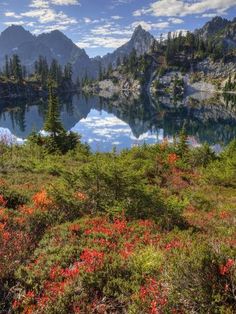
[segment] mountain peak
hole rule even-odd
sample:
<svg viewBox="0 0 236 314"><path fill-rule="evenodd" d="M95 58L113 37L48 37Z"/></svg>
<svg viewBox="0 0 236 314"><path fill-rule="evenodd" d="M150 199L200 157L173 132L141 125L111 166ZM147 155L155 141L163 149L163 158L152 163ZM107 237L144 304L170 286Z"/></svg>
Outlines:
<svg viewBox="0 0 236 314"><path fill-rule="evenodd" d="M230 22L230 21L219 16L216 16L211 20L206 23L202 28L197 30L196 32L202 36L202 37L206 39L207 37L215 34L220 30L227 26Z"/></svg>
<svg viewBox="0 0 236 314"><path fill-rule="evenodd" d="M2 35L12 33L19 33L17 34L21 33L30 34L30 32L26 30L25 30L23 26L19 25L12 24L12 25L5 29L2 33Z"/></svg>
<svg viewBox="0 0 236 314"><path fill-rule="evenodd" d="M141 25L139 24L135 29L133 33L132 37L142 36L146 34L150 34L144 29L143 29Z"/></svg>
<svg viewBox="0 0 236 314"><path fill-rule="evenodd" d="M58 30L54 30L49 33L49 34L59 37L66 37L66 35L60 31Z"/></svg>
<svg viewBox="0 0 236 314"><path fill-rule="evenodd" d="M0 38L0 43L1 53L5 53L13 51L11 50L15 48L16 48L23 43L33 41L35 38L29 31L25 30L22 26L16 25L11 25L1 33Z"/></svg>
<svg viewBox="0 0 236 314"><path fill-rule="evenodd" d="M141 25L140 23L136 28L135 27L134 33L137 32L143 31L144 30Z"/></svg>

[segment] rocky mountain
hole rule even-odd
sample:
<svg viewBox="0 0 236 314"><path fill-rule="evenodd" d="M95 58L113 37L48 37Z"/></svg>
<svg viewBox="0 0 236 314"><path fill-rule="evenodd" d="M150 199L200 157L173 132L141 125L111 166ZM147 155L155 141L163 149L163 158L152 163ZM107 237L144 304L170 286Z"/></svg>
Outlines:
<svg viewBox="0 0 236 314"><path fill-rule="evenodd" d="M35 40L35 36L34 36L28 31L27 31L21 26L12 25L2 32L0 36L0 52L1 56L12 53L18 49L23 43L32 42Z"/></svg>
<svg viewBox="0 0 236 314"><path fill-rule="evenodd" d="M208 22L201 28L196 30L195 33L199 35L205 39L209 38L209 37L214 35L221 30L231 23L230 21L221 17L217 16L212 19L212 20Z"/></svg>
<svg viewBox="0 0 236 314"><path fill-rule="evenodd" d="M106 69L110 63L116 65L117 59L128 55L135 49L138 55L142 55L148 51L155 40L151 34L147 32L140 26L136 28L130 41L110 54L108 54L102 58L101 57L93 58L89 58L84 49L81 49L76 45L65 35L61 32L57 30L37 36L32 35L29 31L27 31L21 26L12 25L0 34L0 66L4 66L4 61L5 55L11 56L14 54L18 54L23 64L30 70L33 66L36 59L41 55L47 58L48 62L51 62L54 58L63 66L69 62L73 65L74 78L87 76L90 77L97 77L99 72L100 65Z"/></svg>
<svg viewBox="0 0 236 314"><path fill-rule="evenodd" d="M130 55L133 50L135 50L137 54L137 56L143 55L149 51L155 41L155 39L150 33L146 31L139 25L135 30L130 40L125 44L117 49L112 53L110 53L101 58L102 67L106 68L111 64L115 67L118 59L119 57L122 61L122 59L126 56Z"/></svg>
<svg viewBox="0 0 236 314"><path fill-rule="evenodd" d="M9 55L18 54L23 64L31 71L36 59L41 55L47 58L48 63L55 59L63 66L69 62L73 65L74 80L79 76L81 78L86 76L97 79L100 67L107 69L111 63L114 69L117 64L118 59L122 60L125 57L130 55L134 49L138 56L148 53L155 42L155 38L150 33L146 31L140 26L136 28L131 38L128 42L117 49L112 53L107 54L103 57L89 58L84 49L81 49L76 45L66 36L61 32L57 30L36 36L27 31L21 26L12 25L2 32L0 36L0 67L3 67L4 63L5 55ZM199 35L205 40L211 39L223 44L226 48L231 47L236 48L236 18L232 21L219 17L215 17L204 25L201 29L196 30L195 34Z"/></svg>
<svg viewBox="0 0 236 314"><path fill-rule="evenodd" d="M10 56L14 54L18 54L23 64L30 70L33 66L36 59L41 55L47 58L48 62L50 62L55 59L63 66L69 62L73 65L74 75L76 78L79 74L82 78L88 70L88 75L92 75L94 71L91 67L92 62L84 50L75 45L70 39L61 32L56 30L49 33L43 34L36 36L27 31L21 26L15 26L13 25L5 30L0 36L0 63L3 67L5 55Z"/></svg>
<svg viewBox="0 0 236 314"><path fill-rule="evenodd" d="M218 16L205 24L202 28L195 31L195 34L199 35L205 40L211 39L212 41L217 42L220 44L222 44L225 49L230 48L235 48L236 46L236 18L235 18L231 21Z"/></svg>

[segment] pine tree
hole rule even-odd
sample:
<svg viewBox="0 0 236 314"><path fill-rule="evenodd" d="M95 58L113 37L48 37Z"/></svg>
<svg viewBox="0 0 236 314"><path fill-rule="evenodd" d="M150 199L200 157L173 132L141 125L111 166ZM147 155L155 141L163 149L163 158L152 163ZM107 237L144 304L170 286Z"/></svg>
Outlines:
<svg viewBox="0 0 236 314"><path fill-rule="evenodd" d="M48 110L46 120L44 126L44 130L50 133L55 137L59 134L65 132L65 130L60 120L60 117L58 105L58 100L53 91L52 83L50 83L49 86L49 95Z"/></svg>
<svg viewBox="0 0 236 314"><path fill-rule="evenodd" d="M109 76L112 72L113 69L112 64L113 63L109 63L107 73L108 78Z"/></svg>
<svg viewBox="0 0 236 314"><path fill-rule="evenodd" d="M64 79L71 82L72 80L72 67L71 63L67 63L64 68Z"/></svg>
<svg viewBox="0 0 236 314"><path fill-rule="evenodd" d="M9 60L7 54L5 57L5 67L4 71L5 69L4 74L7 79L8 78L10 77Z"/></svg>
<svg viewBox="0 0 236 314"><path fill-rule="evenodd" d="M62 77L63 77L61 65L56 61L58 60L53 59L50 67L50 79L57 83L58 87L60 85L62 81Z"/></svg>
<svg viewBox="0 0 236 314"><path fill-rule="evenodd" d="M10 58L9 63L9 75L10 77L14 75L13 66L13 62L12 58Z"/></svg>
<svg viewBox="0 0 236 314"><path fill-rule="evenodd" d="M121 58L119 57L118 56L116 64L118 68L121 64Z"/></svg>
<svg viewBox="0 0 236 314"><path fill-rule="evenodd" d="M12 60L12 69L14 78L18 81L21 81L22 79L22 68L20 60L18 55L14 54L16 55L13 55Z"/></svg>
<svg viewBox="0 0 236 314"><path fill-rule="evenodd" d="M185 125L184 125L181 130L179 134L179 139L177 147L177 151L180 156L183 157L186 153L188 151L187 136L186 132Z"/></svg>
<svg viewBox="0 0 236 314"><path fill-rule="evenodd" d="M27 75L27 71L26 66L23 66L22 69L22 75L23 79L26 79Z"/></svg>
<svg viewBox="0 0 236 314"><path fill-rule="evenodd" d="M103 71L101 62L99 62L99 79L100 81L103 80Z"/></svg>
<svg viewBox="0 0 236 314"><path fill-rule="evenodd" d="M77 89L80 89L81 87L81 82L79 77L78 75L76 82Z"/></svg>

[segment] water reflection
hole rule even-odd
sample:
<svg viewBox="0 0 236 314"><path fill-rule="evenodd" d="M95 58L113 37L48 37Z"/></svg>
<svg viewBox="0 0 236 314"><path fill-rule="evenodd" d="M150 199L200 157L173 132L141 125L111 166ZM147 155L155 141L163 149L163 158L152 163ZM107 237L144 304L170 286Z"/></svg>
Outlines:
<svg viewBox="0 0 236 314"><path fill-rule="evenodd" d="M178 134L184 123L188 134L195 143L207 142L212 145L215 144L225 144L236 137L236 95L232 94L224 95L215 95L209 98L209 94L197 93L181 100L172 99L169 97L150 97L150 95L143 95L139 97L136 95L118 95L107 98L93 95L81 95L73 94L65 95L60 98L60 106L61 118L66 129L76 131L82 134L83 140L89 143L93 149L106 150L110 150L114 145L119 148L123 148L142 143L153 143L161 141L165 137L172 138L177 132ZM42 99L17 99L13 100L0 100L0 127L9 129L12 134L19 138L25 138L34 130L38 131L42 128L47 106L46 100Z"/></svg>

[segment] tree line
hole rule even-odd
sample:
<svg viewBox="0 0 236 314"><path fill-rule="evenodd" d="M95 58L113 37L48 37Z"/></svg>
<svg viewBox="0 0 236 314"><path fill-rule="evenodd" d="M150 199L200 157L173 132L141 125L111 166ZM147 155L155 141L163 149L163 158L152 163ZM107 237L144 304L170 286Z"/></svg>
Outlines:
<svg viewBox="0 0 236 314"><path fill-rule="evenodd" d="M8 80L14 80L12 81L22 82L23 80L34 81L38 82L43 87L47 87L49 81L54 83L56 86L60 86L66 83L72 84L72 75L73 77L72 65L68 62L63 68L56 59L53 59L50 64L45 57L39 56L31 69L27 69L25 65L23 65L18 55L14 54L11 58L7 54L5 57L5 63L1 72L1 77Z"/></svg>

